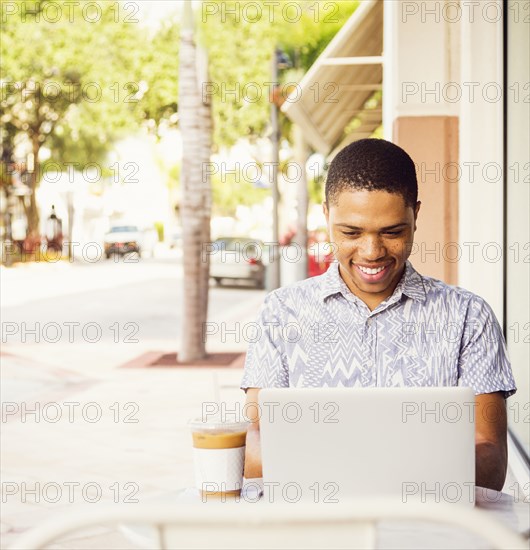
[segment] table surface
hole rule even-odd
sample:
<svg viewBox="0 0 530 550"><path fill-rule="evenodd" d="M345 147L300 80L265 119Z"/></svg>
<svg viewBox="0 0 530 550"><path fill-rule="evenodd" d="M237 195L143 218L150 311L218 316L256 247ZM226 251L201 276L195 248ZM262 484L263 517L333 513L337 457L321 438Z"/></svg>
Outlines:
<svg viewBox="0 0 530 550"><path fill-rule="evenodd" d="M415 549L432 550L447 550L451 548L462 550L477 550L488 549L489 545L484 540L465 530L441 523L424 521L398 521L382 520L377 523L377 548L381 550L411 550ZM530 526L530 505L523 497L517 498L510 494L476 487L475 498L476 507L485 510L513 531L519 533L526 533ZM210 499L205 503L198 490L193 487L162 494L149 501L155 504L201 504L209 506L222 501ZM122 532L140 548L154 548L155 532L148 526L122 526ZM260 478L245 481L240 501L260 504L260 489L263 485Z"/></svg>

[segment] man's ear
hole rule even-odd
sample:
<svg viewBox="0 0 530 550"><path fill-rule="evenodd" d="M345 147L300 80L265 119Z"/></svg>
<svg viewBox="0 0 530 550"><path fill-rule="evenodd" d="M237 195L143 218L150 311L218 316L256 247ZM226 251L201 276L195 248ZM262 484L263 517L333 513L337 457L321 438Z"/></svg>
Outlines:
<svg viewBox="0 0 530 550"><path fill-rule="evenodd" d="M329 224L329 211L325 200L322 203L323 211L326 220L326 224Z"/></svg>
<svg viewBox="0 0 530 550"><path fill-rule="evenodd" d="M414 210L414 231L418 230L417 229L417 225L416 224L419 211L421 206L421 202L419 201L418 201Z"/></svg>

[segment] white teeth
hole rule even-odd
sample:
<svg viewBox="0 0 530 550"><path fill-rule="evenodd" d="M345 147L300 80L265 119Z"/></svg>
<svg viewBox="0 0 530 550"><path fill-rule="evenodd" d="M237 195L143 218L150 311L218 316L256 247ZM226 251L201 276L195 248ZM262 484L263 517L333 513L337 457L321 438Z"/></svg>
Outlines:
<svg viewBox="0 0 530 550"><path fill-rule="evenodd" d="M360 270L364 273L372 275L376 274L380 272L384 269L385 269L385 266L378 268L375 269L371 268L367 268L360 266L358 266Z"/></svg>

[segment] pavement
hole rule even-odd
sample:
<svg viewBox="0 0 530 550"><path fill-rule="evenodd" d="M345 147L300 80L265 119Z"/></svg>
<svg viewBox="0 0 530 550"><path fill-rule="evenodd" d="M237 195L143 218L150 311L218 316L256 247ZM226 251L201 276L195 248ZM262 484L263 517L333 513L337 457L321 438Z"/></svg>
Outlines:
<svg viewBox="0 0 530 550"><path fill-rule="evenodd" d="M120 368L150 352L168 353L177 349L178 305L181 299L181 266L178 258L168 255L134 264L103 262L93 265L63 262L53 265L42 263L26 264L8 269L0 268L2 313L2 324L10 323L18 329L25 320L33 328L35 324L77 322L85 324L96 320L104 330L102 340L94 344L77 337L72 344L65 335L59 342L35 341L35 337L21 338L20 331L9 339L2 333L0 384L2 411L0 442L2 514L0 528L0 549L8 548L21 533L45 520L77 508L126 503L132 506L194 485L191 438L186 422L200 415L203 402L213 401L217 383L221 401L231 407L244 402L244 394L239 388L243 368L222 368L215 365L197 368ZM265 293L261 291L211 287L209 321L231 329L235 324L253 321ZM64 540L50 547L73 550L84 548L127 549L136 547L118 530L99 528ZM220 331L208 338L208 352L245 352L248 343L224 338ZM117 322L122 329L132 319L140 328L136 343L115 342L109 327Z"/></svg>
<svg viewBox="0 0 530 550"><path fill-rule="evenodd" d="M3 352L1 357L2 369L2 433L1 437L2 493L1 548L8 548L18 535L41 521L76 507L97 506L102 504L142 502L193 485L192 448L187 421L200 415L202 402L214 401L214 384L219 384L221 401L232 407L244 404L244 394L239 388L242 368L179 368L117 369L94 378L18 355ZM74 550L84 548L135 548L118 529L95 529L79 537L71 537L51 547Z"/></svg>

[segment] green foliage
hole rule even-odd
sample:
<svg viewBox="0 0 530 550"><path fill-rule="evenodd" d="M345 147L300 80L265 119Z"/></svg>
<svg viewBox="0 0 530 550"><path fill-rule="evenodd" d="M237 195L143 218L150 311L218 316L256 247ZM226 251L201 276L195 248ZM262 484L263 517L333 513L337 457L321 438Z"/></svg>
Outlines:
<svg viewBox="0 0 530 550"><path fill-rule="evenodd" d="M211 178L212 186L213 214L220 216L235 216L237 205L249 205L256 204L261 202L270 195L270 190L256 187L253 182L247 180L240 174L222 173L224 174L214 174Z"/></svg>
<svg viewBox="0 0 530 550"><path fill-rule="evenodd" d="M324 199L324 177L313 177L308 180L308 198L310 204L321 204Z"/></svg>
<svg viewBox="0 0 530 550"><path fill-rule="evenodd" d="M163 242L164 240L164 223L159 221L154 223L154 226L157 232L158 243L159 242Z"/></svg>
<svg viewBox="0 0 530 550"><path fill-rule="evenodd" d="M82 13L83 4L70 6L71 12L67 11L64 1L54 3L61 7L63 15L56 21L43 13L49 1L41 0L32 3L17 1L18 11L6 17L0 51L3 62L3 84L1 107L2 120L10 122L30 139L50 148L57 162L82 162L101 160L109 145L121 132L134 127L134 121L130 114L133 109L116 94L121 82L132 80L133 75L126 54L134 39L134 30L123 23L115 23L109 4L99 4L103 14L98 22L91 23Z"/></svg>
<svg viewBox="0 0 530 550"><path fill-rule="evenodd" d="M162 122L175 125L176 121L178 90L178 62L180 27L177 21L169 20L164 22L160 28L150 40L146 41L138 57L136 72L136 80L145 89L138 105L140 118L146 121L149 127L156 130ZM137 43L134 51L138 50Z"/></svg>
<svg viewBox="0 0 530 550"><path fill-rule="evenodd" d="M214 120L214 142L217 146L231 145L241 138L262 135L268 123L270 107L267 83L271 80L271 60L275 41L268 22L264 17L254 23L246 19L229 16L223 17L223 12L240 12L248 2L241 2L233 0L222 1L223 9L219 9L216 15L205 17L199 27L199 40L207 48L209 60L209 77L211 84L207 93L213 97L212 109Z"/></svg>
<svg viewBox="0 0 530 550"><path fill-rule="evenodd" d="M299 21L290 22L287 17L280 18L277 27L277 35L278 45L289 55L294 67L303 69L304 74L310 68L333 38L358 7L359 1L348 1L330 2L323 0L316 2L302 2L303 10Z"/></svg>
<svg viewBox="0 0 530 550"><path fill-rule="evenodd" d="M288 54L296 71L285 72L279 75L280 82L297 82L315 61L345 22L356 9L358 2L303 2L298 4L302 10L299 20L296 13L284 12L281 3L271 12L271 2L243 0L219 0L217 12L213 7L213 2L208 2L208 15L198 22L201 41L208 49L211 84L206 93L212 96L215 127L214 142L217 146L230 146L242 137L250 138L265 134L270 117L271 67L274 47L278 45Z"/></svg>
<svg viewBox="0 0 530 550"><path fill-rule="evenodd" d="M117 140L144 125L155 133L160 127L177 124L179 21L166 20L154 34L135 22L127 22L123 11L116 17L116 2L97 2L102 12L99 21L91 22L81 14L90 1L79 0L79 5L63 0L15 0L16 14L4 16L0 54L2 62L2 94L0 98L1 141L3 148L12 150L14 141L22 135L50 148L54 162L76 162L83 166L90 162L102 162ZM269 130L272 52L278 44L292 59L293 69L280 72L280 82L296 82L302 77L357 6L359 2L300 2L303 12L299 21L293 22L284 16L282 3L274 9L272 21L265 0L219 0L219 6L224 5L217 13L197 21L198 42L208 48L211 87L203 92L212 94L215 147L230 146L243 137L250 138L266 135ZM233 215L237 204L251 204L264 199L270 192L231 176L224 183L213 177L214 208L217 214ZM251 4L262 6L262 17L257 20L230 15L231 8L240 13ZM63 16L56 23L41 15L47 4L61 6ZM168 186L173 193L178 188L179 166L168 173ZM289 121L281 115L280 123L283 136L289 136ZM23 92L35 84L35 92L23 98ZM69 22L66 13L70 13L74 23Z"/></svg>
<svg viewBox="0 0 530 550"><path fill-rule="evenodd" d="M181 167L180 162L176 164L172 165L167 174L167 187L172 191L178 191L180 187L181 171Z"/></svg>
<svg viewBox="0 0 530 550"><path fill-rule="evenodd" d="M2 95L0 105L2 123L12 125L4 133L3 145L12 143L16 134L21 133L51 149L54 160L58 162L77 162L82 166L89 162L101 162L118 139L137 130L142 122L156 129L162 119L167 119L177 111L178 25L168 23L153 37L132 18L125 17L123 12L118 14L115 2L75 2L39 0L32 2L16 0L16 13L5 16L0 52L2 60ZM84 11L90 3L101 9L101 18L94 17L94 12ZM46 9L52 4L58 6L63 15L55 20L56 9Z"/></svg>

